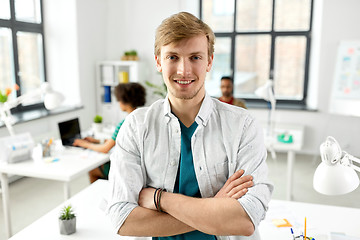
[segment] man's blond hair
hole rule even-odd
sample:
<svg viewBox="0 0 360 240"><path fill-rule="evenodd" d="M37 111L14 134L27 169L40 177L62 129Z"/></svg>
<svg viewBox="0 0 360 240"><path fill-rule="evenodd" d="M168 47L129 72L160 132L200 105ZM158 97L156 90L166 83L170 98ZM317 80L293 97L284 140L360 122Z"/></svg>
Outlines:
<svg viewBox="0 0 360 240"><path fill-rule="evenodd" d="M210 58L214 52L214 48L215 36L211 28L205 23L193 15L187 12L181 12L176 14L175 14L166 19L162 21L161 25L157 28L155 36L155 41L154 52L156 56L160 56L162 46L165 46L171 43L177 43L184 39L186 39L200 35L205 35L208 41L208 57Z"/></svg>

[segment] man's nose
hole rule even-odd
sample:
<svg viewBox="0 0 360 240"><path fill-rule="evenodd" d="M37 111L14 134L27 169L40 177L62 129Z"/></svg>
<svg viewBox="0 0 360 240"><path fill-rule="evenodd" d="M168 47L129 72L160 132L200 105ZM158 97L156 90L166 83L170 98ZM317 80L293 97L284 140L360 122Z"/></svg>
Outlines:
<svg viewBox="0 0 360 240"><path fill-rule="evenodd" d="M191 65L190 61L186 59L181 59L183 60L179 61L177 70L177 74L181 75L185 77L191 75Z"/></svg>

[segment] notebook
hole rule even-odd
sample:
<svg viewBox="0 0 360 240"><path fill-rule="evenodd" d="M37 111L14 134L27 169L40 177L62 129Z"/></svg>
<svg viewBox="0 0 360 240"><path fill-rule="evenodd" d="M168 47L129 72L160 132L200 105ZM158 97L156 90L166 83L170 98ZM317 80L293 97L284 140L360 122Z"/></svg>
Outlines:
<svg viewBox="0 0 360 240"><path fill-rule="evenodd" d="M67 120L69 121L59 122L58 124L60 135L63 146L72 146L73 143L75 139L81 138L80 130L79 119L77 118L73 118L75 119Z"/></svg>

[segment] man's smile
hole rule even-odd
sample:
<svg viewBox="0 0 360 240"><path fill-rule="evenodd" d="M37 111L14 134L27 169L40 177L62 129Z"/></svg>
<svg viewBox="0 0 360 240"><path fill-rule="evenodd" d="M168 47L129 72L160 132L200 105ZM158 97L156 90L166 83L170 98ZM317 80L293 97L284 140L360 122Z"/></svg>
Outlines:
<svg viewBox="0 0 360 240"><path fill-rule="evenodd" d="M177 83L183 85L187 85L193 82L195 80L173 80Z"/></svg>

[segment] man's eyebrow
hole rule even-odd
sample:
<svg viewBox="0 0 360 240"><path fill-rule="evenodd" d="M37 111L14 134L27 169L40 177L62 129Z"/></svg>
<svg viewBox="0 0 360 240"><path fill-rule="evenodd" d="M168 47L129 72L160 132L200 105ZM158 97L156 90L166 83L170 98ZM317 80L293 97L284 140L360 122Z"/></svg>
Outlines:
<svg viewBox="0 0 360 240"><path fill-rule="evenodd" d="M193 52L188 55L204 55L207 53L200 51L196 51L198 52ZM173 51L169 51L164 53L166 55L178 55L178 52Z"/></svg>
<svg viewBox="0 0 360 240"><path fill-rule="evenodd" d="M179 53L173 51L169 51L167 52L163 53L166 55L175 55Z"/></svg>
<svg viewBox="0 0 360 240"><path fill-rule="evenodd" d="M203 55L207 53L200 51L196 52L194 52L189 55Z"/></svg>

